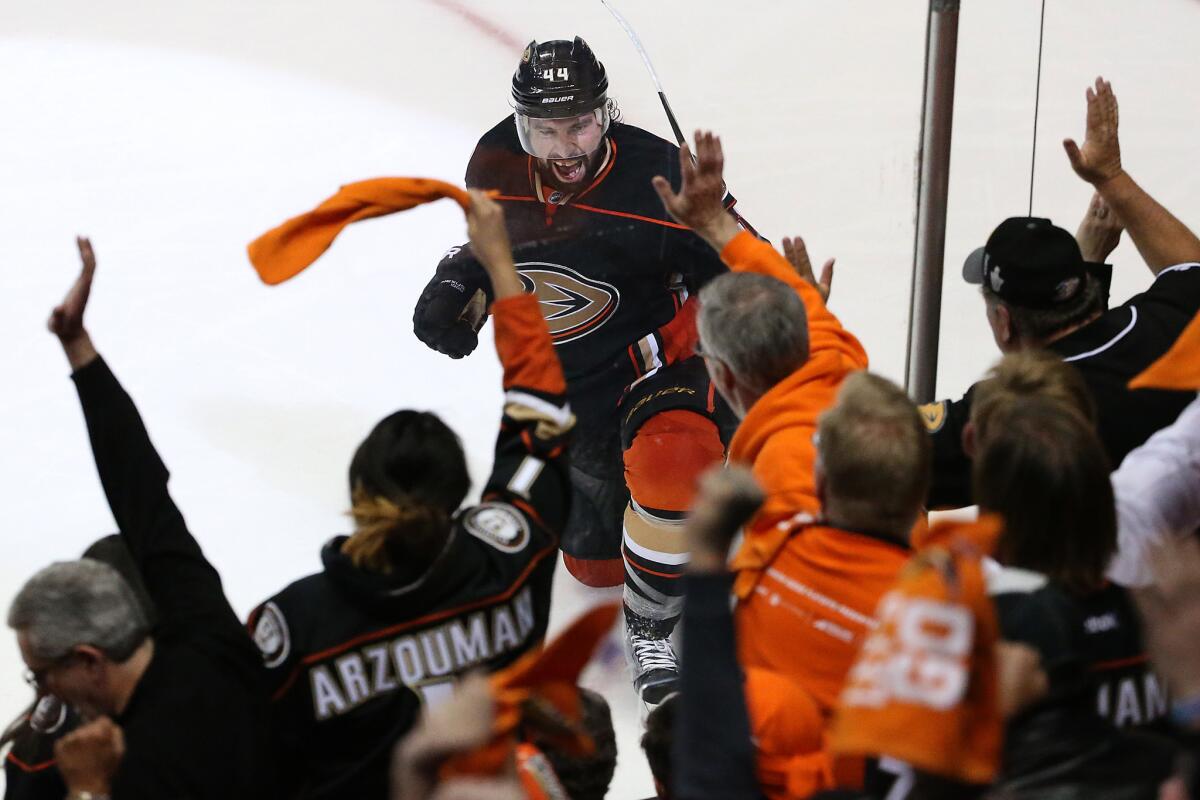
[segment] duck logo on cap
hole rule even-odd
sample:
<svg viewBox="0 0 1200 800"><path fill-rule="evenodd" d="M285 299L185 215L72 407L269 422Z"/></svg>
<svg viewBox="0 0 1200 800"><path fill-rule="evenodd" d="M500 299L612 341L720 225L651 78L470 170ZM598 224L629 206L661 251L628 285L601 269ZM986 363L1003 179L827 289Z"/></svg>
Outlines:
<svg viewBox="0 0 1200 800"><path fill-rule="evenodd" d="M1005 282L1000 273L1000 268L998 264L989 270L989 282L993 291L999 294Z"/></svg>

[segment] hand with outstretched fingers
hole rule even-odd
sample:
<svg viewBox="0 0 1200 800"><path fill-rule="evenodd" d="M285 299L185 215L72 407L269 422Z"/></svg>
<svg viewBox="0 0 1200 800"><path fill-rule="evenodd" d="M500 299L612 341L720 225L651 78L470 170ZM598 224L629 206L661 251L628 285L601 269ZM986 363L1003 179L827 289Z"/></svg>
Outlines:
<svg viewBox="0 0 1200 800"><path fill-rule="evenodd" d="M834 271L835 259L831 258L824 263L819 280L815 277L811 262L807 252L805 243L801 237L783 237L782 244L784 256L792 265L801 278L814 287L821 296L822 300L827 303L830 295Z"/></svg>
<svg viewBox="0 0 1200 800"><path fill-rule="evenodd" d="M1122 174L1122 169L1118 131L1119 118L1117 101L1110 82L1098 77L1093 88L1086 90L1087 107L1085 140L1081 148L1072 138L1065 139L1063 145L1072 167L1082 179L1093 185L1102 184Z"/></svg>
<svg viewBox="0 0 1200 800"><path fill-rule="evenodd" d="M724 206L725 186L723 179L724 156L720 138L709 132L695 131L695 160L686 144L681 146L679 154L681 185L677 194L665 177L658 175L651 182L668 212L675 220L692 229L719 252L740 230L736 221Z"/></svg>

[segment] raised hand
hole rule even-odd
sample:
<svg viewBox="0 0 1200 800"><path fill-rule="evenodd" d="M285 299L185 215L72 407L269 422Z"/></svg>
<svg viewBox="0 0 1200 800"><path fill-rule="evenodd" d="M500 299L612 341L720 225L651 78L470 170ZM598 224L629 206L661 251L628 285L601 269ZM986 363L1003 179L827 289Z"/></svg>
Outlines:
<svg viewBox="0 0 1200 800"><path fill-rule="evenodd" d="M1086 213L1079 226L1076 236L1084 260L1094 263L1103 263L1119 243L1125 226L1098 192L1093 194Z"/></svg>
<svg viewBox="0 0 1200 800"><path fill-rule="evenodd" d="M1063 144L1073 169L1084 180L1094 185L1098 185L1118 176L1123 172L1121 161L1118 133L1118 104L1110 83L1101 78L1097 78L1094 87L1087 90L1086 136L1082 148L1072 138L1064 139Z"/></svg>
<svg viewBox="0 0 1200 800"><path fill-rule="evenodd" d="M709 132L695 131L695 162L686 144L680 147L679 157L681 176L680 192L676 193L666 178L657 176L651 181L669 214L679 222L691 228L715 248L721 250L738 232L737 223L724 207L725 186L723 179L724 156L720 138Z"/></svg>
<svg viewBox="0 0 1200 800"><path fill-rule="evenodd" d="M73 369L78 370L98 357L83 323L83 318L89 297L96 265L95 257L90 241L85 237L76 237L82 263L81 273L61 303L52 310L47 326L50 331L58 337Z"/></svg>
<svg viewBox="0 0 1200 800"><path fill-rule="evenodd" d="M48 329L62 341L64 345L84 334L83 317L89 296L96 265L94 253L89 239L85 237L75 237L82 261L81 273L61 303L53 309L48 322Z"/></svg>
<svg viewBox="0 0 1200 800"><path fill-rule="evenodd" d="M802 279L814 287L821 296L823 301L828 302L831 291L835 260L831 258L824 263L819 280L815 277L803 238L797 237L783 237L782 245L785 258L790 262Z"/></svg>

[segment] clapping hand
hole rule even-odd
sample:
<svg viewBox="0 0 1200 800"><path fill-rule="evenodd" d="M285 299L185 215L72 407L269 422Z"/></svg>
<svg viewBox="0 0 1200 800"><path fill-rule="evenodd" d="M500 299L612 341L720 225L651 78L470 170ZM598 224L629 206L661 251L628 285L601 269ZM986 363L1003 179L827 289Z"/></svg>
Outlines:
<svg viewBox="0 0 1200 800"><path fill-rule="evenodd" d="M1087 211L1079 226L1076 236L1084 260L1093 263L1104 263L1119 243L1124 227L1122 222L1097 191L1092 197Z"/></svg>
<svg viewBox="0 0 1200 800"><path fill-rule="evenodd" d="M1101 78L1097 78L1094 87L1087 90L1086 136L1082 148L1071 138L1064 140L1063 144L1073 169L1084 180L1094 185L1099 185L1122 174L1118 127L1119 116L1117 100L1110 83Z"/></svg>

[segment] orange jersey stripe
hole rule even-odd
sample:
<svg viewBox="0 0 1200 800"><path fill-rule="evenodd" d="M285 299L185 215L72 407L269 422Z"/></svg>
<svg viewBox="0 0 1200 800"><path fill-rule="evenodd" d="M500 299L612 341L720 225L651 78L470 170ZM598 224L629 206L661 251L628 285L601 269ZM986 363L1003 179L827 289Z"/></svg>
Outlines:
<svg viewBox="0 0 1200 800"><path fill-rule="evenodd" d="M18 768L27 773L32 773L45 770L54 766L56 761L53 759L36 764L27 764L10 751L7 756L8 760L14 763Z"/></svg>
<svg viewBox="0 0 1200 800"><path fill-rule="evenodd" d="M1149 656L1143 653L1139 655L1120 659L1098 662L1090 666L1091 671L1102 671L1143 664L1149 662Z"/></svg>
<svg viewBox="0 0 1200 800"><path fill-rule="evenodd" d="M546 324L541 313L538 299L529 293L494 301L492 306L497 354L504 368L504 388L517 386L553 394L563 394L566 390L566 382Z"/></svg>

